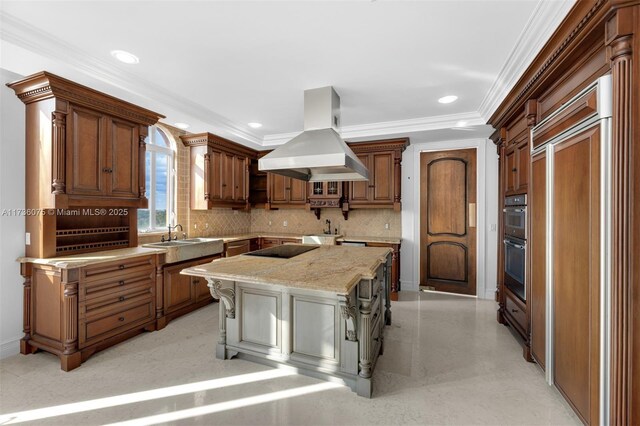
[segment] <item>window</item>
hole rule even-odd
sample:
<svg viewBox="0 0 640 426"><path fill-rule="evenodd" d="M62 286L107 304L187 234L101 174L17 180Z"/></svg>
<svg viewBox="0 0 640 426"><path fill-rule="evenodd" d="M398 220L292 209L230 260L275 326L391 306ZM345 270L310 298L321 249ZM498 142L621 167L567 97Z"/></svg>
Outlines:
<svg viewBox="0 0 640 426"><path fill-rule="evenodd" d="M159 230L165 230L174 217L174 174L174 162L175 156L171 141L167 134L158 127L152 126L147 140L145 164L146 176L146 194L148 201L148 209L138 209L138 230L144 232Z"/></svg>

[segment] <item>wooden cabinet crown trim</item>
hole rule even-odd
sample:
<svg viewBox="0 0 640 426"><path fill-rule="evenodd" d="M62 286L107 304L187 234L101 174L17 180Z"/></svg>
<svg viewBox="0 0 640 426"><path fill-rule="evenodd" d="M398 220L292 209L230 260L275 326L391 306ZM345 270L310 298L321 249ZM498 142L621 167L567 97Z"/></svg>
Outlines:
<svg viewBox="0 0 640 426"><path fill-rule="evenodd" d="M410 143L410 138L397 138L395 139L391 139L376 141L358 143L354 142L347 142L347 144L352 150L355 153L374 152L388 150L397 150L404 151Z"/></svg>
<svg viewBox="0 0 640 426"><path fill-rule="evenodd" d="M7 86L14 90L18 98L26 104L54 97L62 99L122 118L146 125L152 125L165 116L147 109L143 108L101 92L79 84L45 71L41 71L16 82L7 84Z"/></svg>
<svg viewBox="0 0 640 426"><path fill-rule="evenodd" d="M570 55L576 44L582 40L586 28L597 24L603 20L607 11L602 9L605 4L610 3L606 0L598 0L594 2L586 1L578 1L541 51L497 109L493 113L488 121L494 128L502 127L510 118L513 113L525 104L526 99L548 78L550 72Z"/></svg>
<svg viewBox="0 0 640 426"><path fill-rule="evenodd" d="M185 147L198 146L206 146L230 153L245 155L250 158L258 158L258 151L216 135L206 132L206 133L183 135L185 136L179 136Z"/></svg>

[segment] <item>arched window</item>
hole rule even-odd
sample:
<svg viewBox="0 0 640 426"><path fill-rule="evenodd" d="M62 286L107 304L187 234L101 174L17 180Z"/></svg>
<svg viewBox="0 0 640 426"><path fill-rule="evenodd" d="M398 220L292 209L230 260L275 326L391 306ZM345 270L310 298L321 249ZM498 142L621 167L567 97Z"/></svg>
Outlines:
<svg viewBox="0 0 640 426"><path fill-rule="evenodd" d="M174 203L175 185L174 181L175 171L175 148L171 138L159 127L153 126L149 129L146 150L146 194L148 201L148 209L138 209L138 230L144 232L159 230L164 231L174 218Z"/></svg>

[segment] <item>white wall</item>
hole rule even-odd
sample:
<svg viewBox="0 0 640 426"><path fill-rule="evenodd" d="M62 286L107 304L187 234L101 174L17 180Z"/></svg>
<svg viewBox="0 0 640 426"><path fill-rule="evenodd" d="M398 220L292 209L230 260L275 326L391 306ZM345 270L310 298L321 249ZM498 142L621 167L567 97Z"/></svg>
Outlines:
<svg viewBox="0 0 640 426"><path fill-rule="evenodd" d="M21 76L0 68L1 85L0 90L0 133L1 137L0 142L0 358L19 353L19 340L22 336L22 287L23 280L19 273L19 264L14 260L24 254L25 221L23 216L11 216L4 213L5 209L25 209L25 106L5 84L9 82L19 80Z"/></svg>
<svg viewBox="0 0 640 426"><path fill-rule="evenodd" d="M495 229L498 219L498 157L493 143L486 139L476 139L435 142L424 142L412 137L411 144L404 152L402 166L402 238L401 265L401 286L403 290L418 290L419 285L420 195L420 152L467 148L477 148L478 173L477 200L478 209L477 232L477 294L479 298L493 299L497 280L497 233Z"/></svg>

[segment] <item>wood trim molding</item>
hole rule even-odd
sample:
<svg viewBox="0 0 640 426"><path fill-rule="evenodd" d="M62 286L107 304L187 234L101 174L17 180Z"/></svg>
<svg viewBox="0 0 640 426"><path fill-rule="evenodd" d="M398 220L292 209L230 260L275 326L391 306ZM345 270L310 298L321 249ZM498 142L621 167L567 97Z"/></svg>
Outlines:
<svg viewBox="0 0 640 426"><path fill-rule="evenodd" d="M633 316L638 307L633 306L632 258L633 212L631 193L633 186L632 157L632 139L633 77L632 62L633 58L634 8L620 8L606 23L606 35L613 85L612 136L611 154L612 158L612 225L611 244L612 248L611 293L611 337L610 406L610 424L615 425L631 424L637 420L638 412L632 412L633 336ZM633 407L633 411L637 411L640 407Z"/></svg>
<svg viewBox="0 0 640 426"><path fill-rule="evenodd" d="M92 108L122 118L147 125L152 125L165 116L158 113L148 110L106 94L71 81L48 72L43 71L27 77L17 82L6 85L14 90L18 98L26 104L53 97L64 99L76 104Z"/></svg>
<svg viewBox="0 0 640 426"><path fill-rule="evenodd" d="M179 136L185 147L198 146L205 146L224 151L229 153L245 155L250 158L258 158L258 151L221 137L207 132L208 133L191 134L183 136Z"/></svg>
<svg viewBox="0 0 640 426"><path fill-rule="evenodd" d="M549 75L552 69L565 60L575 45L580 42L582 34L604 19L606 11L604 7L608 0L596 0L595 3L591 1L578 1L571 10L560 26L554 33L543 49L536 57L530 66L498 108L491 116L487 122L495 128L502 127L523 104L527 97L535 91Z"/></svg>
<svg viewBox="0 0 640 426"><path fill-rule="evenodd" d="M402 153L410 143L409 138L399 138L397 139L390 139L375 141L371 141L359 143L355 142L347 142L347 144L352 150L355 153L377 152L385 150L398 150Z"/></svg>

